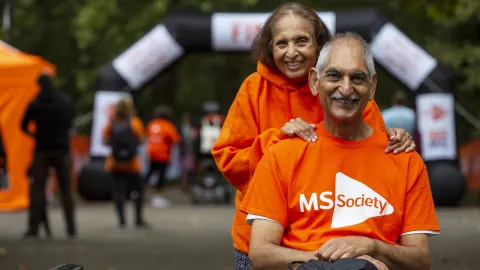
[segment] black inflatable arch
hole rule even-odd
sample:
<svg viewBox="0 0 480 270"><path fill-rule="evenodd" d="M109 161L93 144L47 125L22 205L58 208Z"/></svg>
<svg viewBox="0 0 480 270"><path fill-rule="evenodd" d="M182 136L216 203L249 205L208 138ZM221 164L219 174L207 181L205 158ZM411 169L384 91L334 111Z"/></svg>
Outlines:
<svg viewBox="0 0 480 270"><path fill-rule="evenodd" d="M181 13L168 14L160 24L115 59L101 67L97 75L96 89L105 91L122 91L131 92L139 89L150 81L186 53L195 52L214 52L218 51L241 52L246 52L249 48L248 44L227 46L217 46L215 38L222 34L217 31L225 31L227 35L233 31L253 38L255 27L260 27L258 23L259 19L268 17L268 13ZM393 25L377 11L373 9L327 12L318 12L332 32L354 31L361 35L368 42L373 42L384 27ZM464 180L457 167L456 156L452 158L432 160L427 163L429 170L435 201L438 205L454 205L459 201L463 193L464 185ZM432 58L427 52L422 51L435 61L435 62L416 85L409 85L400 73L393 73L387 58L377 62L415 93L450 92L453 87L453 76L450 70ZM444 169L449 171L448 180L444 176ZM95 179L93 183L98 187L100 179ZM375 49L372 45L372 51L375 58ZM88 178L92 179L90 170ZM393 55L393 60L399 56Z"/></svg>
<svg viewBox="0 0 480 270"><path fill-rule="evenodd" d="M166 16L160 25L165 26L169 33L182 48L186 53L197 52L214 52L219 50L215 48L214 43L212 39L213 35L212 23L213 19L218 13L182 13L173 13ZM382 28L389 22L376 9L365 9L363 10L324 12L334 14L334 32L354 31L361 35L367 42L371 42ZM139 85L134 87L128 84L124 77L118 73L112 61L102 66L97 74L96 89L115 91L130 91L138 89L150 81L146 80ZM445 66L438 62L435 67L417 89L421 91L448 91L453 87L452 74ZM238 49L233 47L231 48L222 48L221 51L240 52L246 52L248 48ZM232 16L242 15L247 16L253 16L268 13L231 13ZM157 71L156 76L160 74L162 70L169 66L164 66L163 69ZM228 16L230 13L220 13L222 14Z"/></svg>

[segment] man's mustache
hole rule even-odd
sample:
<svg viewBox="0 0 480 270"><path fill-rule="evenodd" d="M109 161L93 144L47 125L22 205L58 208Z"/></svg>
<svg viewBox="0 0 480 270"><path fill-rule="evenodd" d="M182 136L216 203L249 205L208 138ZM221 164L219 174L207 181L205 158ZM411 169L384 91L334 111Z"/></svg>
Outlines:
<svg viewBox="0 0 480 270"><path fill-rule="evenodd" d="M357 93L353 93L348 97L345 96L339 92L335 92L330 95L331 100L332 99L333 99L341 101L356 101L360 99L360 98Z"/></svg>

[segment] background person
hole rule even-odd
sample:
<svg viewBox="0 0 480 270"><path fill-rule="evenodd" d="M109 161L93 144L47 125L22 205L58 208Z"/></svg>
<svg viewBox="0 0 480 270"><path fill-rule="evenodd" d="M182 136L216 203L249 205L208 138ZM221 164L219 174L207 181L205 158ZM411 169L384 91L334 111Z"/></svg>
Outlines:
<svg viewBox="0 0 480 270"><path fill-rule="evenodd" d="M73 237L77 234L74 215L74 204L72 196L71 185L70 157L69 153L70 143L70 132L75 114L75 111L70 99L56 91L52 78L46 74L41 74L38 79L38 83L40 87L40 91L38 95L29 105L25 113L22 123L22 130L35 138L35 148L34 159L30 169L31 178L30 199L28 226L25 236L30 237L37 237L39 224L43 221L48 228L48 220L46 212L46 196L45 191L49 170L52 167L55 171L60 192L60 196L63 206L63 212L68 236ZM29 126L32 121L35 123L35 133L30 132Z"/></svg>
<svg viewBox="0 0 480 270"><path fill-rule="evenodd" d="M145 178L148 184L151 176L155 173L157 173L157 180L154 185L155 193L151 203L153 207L165 207L171 204L169 200L163 196L163 191L166 183L166 171L169 165L172 151L172 146L179 143L181 139L176 127L171 121L171 109L166 106L159 106L154 109L153 118L147 125L147 153L150 160L149 170Z"/></svg>
<svg viewBox="0 0 480 270"><path fill-rule="evenodd" d="M130 190L138 192L135 197L135 225L139 228L144 228L148 226L143 217L143 209L144 187L143 181L140 175L141 167L140 159L137 152L138 146L143 141L144 132L144 128L143 124L139 118L132 115L132 111L128 99L122 99L116 104L114 117L105 128L103 132L104 142L111 147L111 152L105 161L105 169L111 173L113 181L112 193L117 213L120 228L124 228L126 224L124 205L127 194Z"/></svg>
<svg viewBox="0 0 480 270"><path fill-rule="evenodd" d="M416 116L415 111L408 106L409 103L407 94L404 91L400 90L393 95L392 100L392 106L389 108L382 111L382 116L386 124L387 128L400 128L404 129L415 138L416 130Z"/></svg>

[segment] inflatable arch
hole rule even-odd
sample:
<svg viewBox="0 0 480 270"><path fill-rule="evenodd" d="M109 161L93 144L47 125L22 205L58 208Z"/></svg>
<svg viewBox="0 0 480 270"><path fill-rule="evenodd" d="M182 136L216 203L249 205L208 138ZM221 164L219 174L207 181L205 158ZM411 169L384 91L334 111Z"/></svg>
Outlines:
<svg viewBox="0 0 480 270"><path fill-rule="evenodd" d="M418 124L421 141L420 151L431 173L432 189L437 205L453 205L459 201L463 193L464 181L457 164L457 148L454 117L454 98L451 92L453 85L452 72L410 39L376 10L364 10L317 12L332 33L348 31L357 32L371 44L371 49L376 62L417 95L416 100ZM157 25L120 55L102 67L97 74L95 103L90 154L94 158L102 158L108 153L108 149L101 141L101 129L107 120L104 113L105 106L117 99L119 95L138 90L188 52L248 52L253 39L271 13L213 13L175 13L167 15L161 23ZM435 171L445 170L445 165L451 174L447 179Z"/></svg>

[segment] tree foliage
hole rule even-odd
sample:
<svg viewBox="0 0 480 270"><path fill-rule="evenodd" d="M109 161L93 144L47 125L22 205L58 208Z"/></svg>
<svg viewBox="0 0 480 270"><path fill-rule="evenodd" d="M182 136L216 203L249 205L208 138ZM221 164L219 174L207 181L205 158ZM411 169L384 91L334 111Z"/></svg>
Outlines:
<svg viewBox="0 0 480 270"><path fill-rule="evenodd" d="M426 40L425 46L439 61L452 68L456 76L456 80L455 89L451 89L456 95L457 101L461 104L477 118L480 118L480 110L478 106L480 102L480 65L480 1L476 0L466 0L446 1L446 0L441 3L434 2L426 6L427 16L431 19L435 26L436 31L430 36ZM480 137L480 133L461 118L457 118L459 134L460 137L465 140L472 137Z"/></svg>
<svg viewBox="0 0 480 270"><path fill-rule="evenodd" d="M61 88L75 98L79 114L91 111L93 104L93 85L98 69L126 49L154 26L162 21L163 16L169 12L183 10L206 11L272 11L281 1L235 0L80 0L15 0L13 10L13 45L29 53L40 55L58 66L58 82ZM361 1L355 0L306 0L301 2L318 10L337 10L373 7L378 9L412 39L424 47L440 61L454 70L458 81L455 91L458 100L479 117L480 111L478 106L480 87L480 48L479 42L480 24L480 2L476 0L365 0ZM215 99L221 101L224 111L228 108L242 80L256 68L246 54L233 55L225 54L197 54L186 56L139 92L137 99L140 115L145 119L149 118L151 108L160 103L170 103L177 112L190 112L195 114L204 100ZM381 107L387 106L390 92L404 86L388 76L384 70L380 70L379 82L381 86L376 98Z"/></svg>

